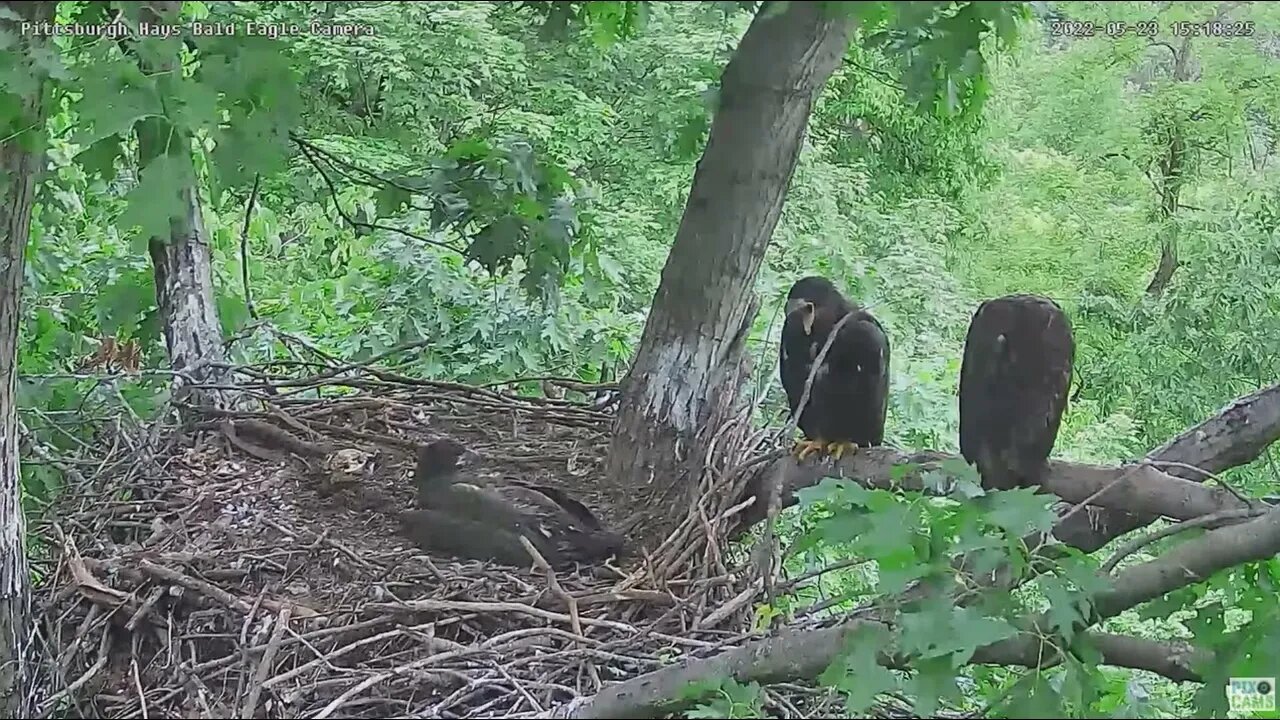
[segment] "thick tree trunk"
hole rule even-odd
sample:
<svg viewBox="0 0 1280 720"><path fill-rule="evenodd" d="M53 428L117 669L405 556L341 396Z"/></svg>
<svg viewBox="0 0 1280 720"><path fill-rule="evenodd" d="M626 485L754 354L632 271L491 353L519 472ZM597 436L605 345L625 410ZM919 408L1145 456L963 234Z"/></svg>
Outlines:
<svg viewBox="0 0 1280 720"><path fill-rule="evenodd" d="M702 159L697 168L683 217L662 276L625 389L611 444L608 483L636 500L634 507L648 515L641 534L644 541L660 538L681 515L705 456L705 449L737 397L744 340L757 308L752 288L792 178L814 101L846 51L853 20L824 13L822 3L790 3L782 13L759 12L722 75L719 106Z"/></svg>
<svg viewBox="0 0 1280 720"><path fill-rule="evenodd" d="M21 106L0 129L0 136L6 138L0 146L0 228L6 233L0 255L0 716L14 718L32 716L27 673L30 630L30 582L25 550L25 518L22 510L16 399L16 352L25 248L28 240L34 195L45 161L43 83L35 83L31 93L20 98ZM21 43L43 43L43 39L32 33L20 33L20 21L51 23L56 6L54 2L0 2L0 7L7 11L0 19L0 32ZM17 71L40 77L37 64L28 63ZM10 19L13 12L22 20Z"/></svg>
<svg viewBox="0 0 1280 720"><path fill-rule="evenodd" d="M153 263L158 306L171 367L180 374L180 381L228 385L228 373L221 365L225 360L222 334L216 308L212 277L212 258L209 236L203 220L195 176L191 172L181 190L184 212L171 220L169 237L150 237L149 250ZM182 128L173 127L165 118L150 118L139 125L139 165L144 168L159 156L169 154L189 166L191 150L190 137ZM143 18L151 22L175 23L182 2L155 0L142 9ZM156 77L162 89L180 63L176 56L145 70ZM186 399L196 405L220 404L218 392L191 393Z"/></svg>

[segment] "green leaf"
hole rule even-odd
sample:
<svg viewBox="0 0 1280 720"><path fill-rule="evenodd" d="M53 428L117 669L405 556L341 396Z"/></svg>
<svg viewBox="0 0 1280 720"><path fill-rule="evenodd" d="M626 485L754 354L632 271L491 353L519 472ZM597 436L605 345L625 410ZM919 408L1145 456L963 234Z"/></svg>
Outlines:
<svg viewBox="0 0 1280 720"><path fill-rule="evenodd" d="M934 600L924 606L921 611L902 615L901 650L923 658L948 657L954 669L966 663L978 648L1015 636L1018 630L1004 620L984 617L973 607L959 608L941 600Z"/></svg>
<svg viewBox="0 0 1280 720"><path fill-rule="evenodd" d="M988 494L989 508L987 516L988 520L1008 533L1021 535L1031 531L1045 532L1050 530L1057 521L1057 516L1047 499L1030 488L1018 488L1014 490L1002 491Z"/></svg>
<svg viewBox="0 0 1280 720"><path fill-rule="evenodd" d="M1039 583L1048 605L1047 618L1050 627L1063 637L1064 641L1069 644L1072 642L1077 625L1085 620L1085 615L1078 606L1078 600L1076 595L1070 592L1066 585L1061 579L1051 576L1042 578Z"/></svg>
<svg viewBox="0 0 1280 720"><path fill-rule="evenodd" d="M386 185L378 190L374 195L378 217L389 217L399 213L404 208L411 204L412 196L408 191L393 185Z"/></svg>
<svg viewBox="0 0 1280 720"><path fill-rule="evenodd" d="M924 659L913 664L914 675L907 682L903 692L914 698L914 710L920 717L934 717L942 702L958 703L963 697L957 682L956 672L949 658L939 657Z"/></svg>
<svg viewBox="0 0 1280 720"><path fill-rule="evenodd" d="M846 695L846 709L850 717L862 717L873 706L878 695L898 689L898 680L894 674L879 664L878 655L881 649L887 647L889 636L887 631L879 625L863 624L847 635L843 650L821 674L818 679L822 685L835 688Z"/></svg>
<svg viewBox="0 0 1280 720"><path fill-rule="evenodd" d="M100 59L79 69L82 97L77 106L80 120L75 141L82 145L92 145L99 139L114 136L125 137L141 119L163 116L163 107L156 92L154 81L144 76L135 64L126 60Z"/></svg>
<svg viewBox="0 0 1280 720"><path fill-rule="evenodd" d="M100 289L95 306L97 323L103 333L109 335L132 335L141 322L145 311L155 305L154 274L147 269L123 275Z"/></svg>
<svg viewBox="0 0 1280 720"><path fill-rule="evenodd" d="M148 240L157 238L167 242L171 234L170 220L185 217L187 208L182 199L181 190L191 184L190 165L185 159L168 154L161 154L151 161L140 173L139 184L125 196L128 203L126 211L119 217L116 224L123 232L130 232L137 228L138 233L136 237L143 248Z"/></svg>
<svg viewBox="0 0 1280 720"><path fill-rule="evenodd" d="M101 138L77 154L75 159L88 175L96 175L107 181L112 181L116 176L117 170L116 161L124 154L124 148L120 137L116 135L109 135Z"/></svg>
<svg viewBox="0 0 1280 720"><path fill-rule="evenodd" d="M1008 700L1001 708L1003 716L1014 718L1053 718L1069 716L1063 704L1061 695L1050 684L1044 674L1032 672L1023 675L1006 696Z"/></svg>

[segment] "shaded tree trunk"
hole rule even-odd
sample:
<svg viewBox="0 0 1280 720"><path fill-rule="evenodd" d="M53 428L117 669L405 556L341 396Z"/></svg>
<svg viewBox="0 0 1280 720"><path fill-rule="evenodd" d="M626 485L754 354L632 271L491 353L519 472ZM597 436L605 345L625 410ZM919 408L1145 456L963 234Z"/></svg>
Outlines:
<svg viewBox="0 0 1280 720"><path fill-rule="evenodd" d="M212 259L209 236L203 220L195 174L191 171L180 189L184 212L171 219L169 236L149 238L149 251L154 267L157 302L171 368L186 382L203 382L222 385L229 384L229 375L221 365L225 360L222 333L216 309L212 278ZM162 155L168 155L191 167L191 138L184 128L174 127L165 117L155 117L139 123L139 165L143 168ZM142 19L150 22L173 23L182 5L178 1L153 1L140 8ZM162 91L181 64L177 55L157 62L142 61L146 71L155 77ZM196 405L219 405L220 394L213 392L195 392L186 399Z"/></svg>
<svg viewBox="0 0 1280 720"><path fill-rule="evenodd" d="M640 534L647 541L661 538L683 514L700 473L707 445L734 405L740 381L744 341L757 309L752 288L779 216L795 168L814 101L846 51L853 20L824 13L822 3L790 3L782 13L758 12L722 76L719 103L705 151L698 165L678 232L666 263L632 368L628 376L611 444L607 483L622 497L630 497L646 521Z"/></svg>
<svg viewBox="0 0 1280 720"><path fill-rule="evenodd" d="M32 664L28 656L30 632L30 577L25 551L26 526L22 507L16 398L16 353L24 263L24 252L28 241L34 195L45 163L44 140L45 105L42 82L36 82L19 100L20 106L0 128L0 136L6 138L0 146L0 228L6 233L0 256L0 714L9 718L32 717L27 670ZM5 16L0 16L0 31L28 50L44 40L31 32L20 33L20 22L52 22L56 6L54 2L4 2ZM40 78L37 64L28 62L16 72ZM20 88L11 85L7 90L12 93ZM11 19L14 12L20 20Z"/></svg>
<svg viewBox="0 0 1280 720"><path fill-rule="evenodd" d="M1160 222L1162 240L1160 258L1152 278L1146 290L1147 295L1159 297L1171 281L1178 266L1178 247L1177 230L1174 219L1178 209L1183 186L1186 160L1186 144L1182 118L1170 117L1164 140L1163 153L1158 162L1157 173L1154 179L1159 197L1158 218ZM1172 79L1177 83L1187 82L1191 77L1191 39L1188 35L1174 52Z"/></svg>

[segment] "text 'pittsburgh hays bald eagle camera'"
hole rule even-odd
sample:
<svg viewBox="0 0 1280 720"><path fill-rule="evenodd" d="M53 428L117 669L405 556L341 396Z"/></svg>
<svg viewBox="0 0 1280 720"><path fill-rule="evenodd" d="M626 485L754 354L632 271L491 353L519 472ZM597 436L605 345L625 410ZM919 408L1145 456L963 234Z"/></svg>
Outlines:
<svg viewBox="0 0 1280 720"><path fill-rule="evenodd" d="M808 276L796 282L788 293L780 347L780 375L792 416L797 412L810 371L832 332L846 315L853 314L841 326L822 364L815 373L809 396L796 424L807 439L797 445L799 460L816 451L827 451L838 460L845 451L856 452L856 448L877 446L883 444L889 385L890 344L884 329L872 314L847 300L830 281L818 276Z"/></svg>
<svg viewBox="0 0 1280 720"><path fill-rule="evenodd" d="M981 304L974 315L966 338L959 388L961 454L968 463L976 465L986 489L1006 490L1040 484L1054 445L1066 404L1073 370L1074 342L1069 319L1058 305L1046 297L1022 294L992 299Z"/></svg>

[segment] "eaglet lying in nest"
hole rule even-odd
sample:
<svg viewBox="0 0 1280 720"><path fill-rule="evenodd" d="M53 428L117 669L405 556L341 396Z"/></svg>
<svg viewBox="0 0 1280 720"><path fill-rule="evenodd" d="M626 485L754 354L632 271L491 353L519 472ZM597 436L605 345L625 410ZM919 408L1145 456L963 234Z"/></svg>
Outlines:
<svg viewBox="0 0 1280 720"><path fill-rule="evenodd" d="M553 567L560 568L576 563L593 564L620 553L624 542L620 534L604 527L587 507L558 489L511 480L482 486L458 477L458 460L467 450L454 440L440 439L418 448L414 473L419 509L401 514L402 532L421 548L465 558L491 560L510 565L527 565L531 558L519 539L523 535Z"/></svg>

